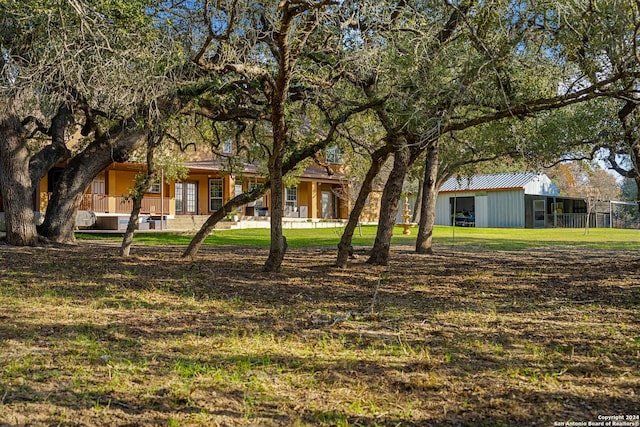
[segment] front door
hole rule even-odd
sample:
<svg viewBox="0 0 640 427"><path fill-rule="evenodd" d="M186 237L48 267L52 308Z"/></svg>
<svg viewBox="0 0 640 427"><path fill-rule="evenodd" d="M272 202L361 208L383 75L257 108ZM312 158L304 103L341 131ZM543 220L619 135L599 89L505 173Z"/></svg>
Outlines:
<svg viewBox="0 0 640 427"><path fill-rule="evenodd" d="M330 193L326 191L322 191L321 194L321 210L322 218L325 219L331 218L331 193Z"/></svg>
<svg viewBox="0 0 640 427"><path fill-rule="evenodd" d="M545 222L546 210L546 200L534 200L533 203L534 227L535 228L544 228L546 224Z"/></svg>
<svg viewBox="0 0 640 427"><path fill-rule="evenodd" d="M198 186L197 182L191 182L188 181L184 182L177 182L175 189L176 214L197 214L197 200Z"/></svg>

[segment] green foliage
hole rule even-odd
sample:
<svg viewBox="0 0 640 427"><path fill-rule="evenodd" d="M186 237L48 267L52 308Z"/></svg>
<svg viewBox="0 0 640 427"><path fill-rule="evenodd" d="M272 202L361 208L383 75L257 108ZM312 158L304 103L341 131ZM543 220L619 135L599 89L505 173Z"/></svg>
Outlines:
<svg viewBox="0 0 640 427"><path fill-rule="evenodd" d="M628 201L638 201L638 189L635 180L629 179L624 179L622 186L622 199Z"/></svg>
<svg viewBox="0 0 640 427"><path fill-rule="evenodd" d="M180 60L171 42L160 33L148 11L155 2L144 0L104 0L61 2L16 0L1 2L0 7L0 50L15 72L2 78L0 85L0 95L11 97L21 103L14 106L24 109L24 114L37 114L37 108L43 108L45 115L62 100L80 99L110 116L122 116L136 111L138 102L153 99L170 87L163 74Z"/></svg>
<svg viewBox="0 0 640 427"><path fill-rule="evenodd" d="M128 193L125 198L127 200L137 200L141 199L148 190L150 185L150 176L144 172L140 172L135 175L134 180L134 185L128 189Z"/></svg>
<svg viewBox="0 0 640 427"><path fill-rule="evenodd" d="M95 0L91 2L90 7L94 8L99 13L109 17L115 25L125 31L131 30L138 32L141 30L152 30L153 24L152 17L146 12L152 7L161 1L159 0Z"/></svg>

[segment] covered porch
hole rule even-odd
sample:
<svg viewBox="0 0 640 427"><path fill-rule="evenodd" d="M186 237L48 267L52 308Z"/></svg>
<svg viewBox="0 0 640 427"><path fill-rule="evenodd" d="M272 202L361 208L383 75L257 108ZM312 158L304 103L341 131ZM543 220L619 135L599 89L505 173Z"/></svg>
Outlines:
<svg viewBox="0 0 640 427"><path fill-rule="evenodd" d="M592 206L588 206L588 201L583 198L531 196L527 195L525 201L526 205L525 209L527 228L586 228L587 226L591 228L606 228L611 227L610 220L611 216L609 202L592 202Z"/></svg>
<svg viewBox="0 0 640 427"><path fill-rule="evenodd" d="M133 207L133 201L123 196L112 196L105 194L94 194L84 193L79 208L80 211L89 211L98 215L103 214L130 214ZM158 197L146 195L142 200L141 214L156 215L166 215L170 214L171 197ZM52 193L45 192L40 194L40 211L45 212Z"/></svg>

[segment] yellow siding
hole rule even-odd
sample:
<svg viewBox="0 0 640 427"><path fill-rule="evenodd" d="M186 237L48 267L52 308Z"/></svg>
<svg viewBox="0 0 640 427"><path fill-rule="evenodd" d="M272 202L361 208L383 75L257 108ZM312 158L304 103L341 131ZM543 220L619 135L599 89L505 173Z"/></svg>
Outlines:
<svg viewBox="0 0 640 427"><path fill-rule="evenodd" d="M307 206L307 216L313 219L312 200L312 187L313 183L309 182L301 182L298 186L298 206Z"/></svg>
<svg viewBox="0 0 640 427"><path fill-rule="evenodd" d="M107 199L94 198L91 194L91 186L87 187L85 202L89 206L95 206L100 212L111 213L122 213L122 197L128 195L135 182L136 174L144 169L144 165L120 164L114 164L103 172ZM197 215L208 215L212 213L209 209L209 179L223 179L223 204L235 197L235 184L241 184L244 192L250 187L250 182L263 181L261 178L233 177L229 175L222 176L215 172L201 170L197 172L193 172L183 181L196 183L198 187ZM321 210L320 195L323 190L332 193L333 184L321 183L314 181L303 181L298 184L298 206L307 206L307 218L321 218ZM156 215L162 212L169 215L175 215L175 181L164 184L162 193L145 193L146 209ZM45 211L47 201L48 177L44 177L39 186L40 191L35 205ZM348 201L336 200L338 217L346 218L348 214ZM269 192L262 197L264 206L271 209ZM160 199L162 195L169 206L162 208ZM100 207L102 202L104 207Z"/></svg>
<svg viewBox="0 0 640 427"><path fill-rule="evenodd" d="M110 171L109 176L109 194L115 196L121 196L128 195L130 190L135 184L135 177L138 172L132 171Z"/></svg>

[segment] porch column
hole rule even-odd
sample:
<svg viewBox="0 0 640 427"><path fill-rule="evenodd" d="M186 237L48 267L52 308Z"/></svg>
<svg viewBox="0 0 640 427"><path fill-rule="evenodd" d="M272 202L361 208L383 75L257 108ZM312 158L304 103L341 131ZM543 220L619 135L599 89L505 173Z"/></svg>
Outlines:
<svg viewBox="0 0 640 427"><path fill-rule="evenodd" d="M165 198L168 198L168 212L165 212L165 215L169 215L176 216L176 206L175 200L176 196L175 191L175 180L171 180L170 182L166 184L166 190Z"/></svg>
<svg viewBox="0 0 640 427"><path fill-rule="evenodd" d="M109 213L113 213L117 212L116 205L116 194L114 194L116 187L116 174L114 171L109 170L105 171L105 178L107 195L107 200L108 204L107 208Z"/></svg>
<svg viewBox="0 0 640 427"><path fill-rule="evenodd" d="M318 194L319 184L318 182L312 181L310 184L310 204L309 208L310 212L309 218L316 219L318 218Z"/></svg>
<svg viewBox="0 0 640 427"><path fill-rule="evenodd" d="M236 196L235 191L235 177L232 175L228 175L228 182L227 186L223 185L224 196L223 197L223 204L234 198Z"/></svg>

